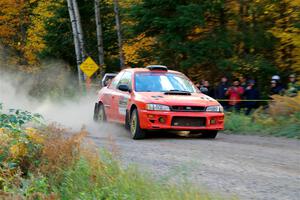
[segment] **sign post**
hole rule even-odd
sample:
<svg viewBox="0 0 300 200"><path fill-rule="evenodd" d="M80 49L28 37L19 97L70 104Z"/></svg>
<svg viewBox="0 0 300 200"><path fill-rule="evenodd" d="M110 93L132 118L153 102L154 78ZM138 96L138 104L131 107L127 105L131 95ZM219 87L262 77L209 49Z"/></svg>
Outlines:
<svg viewBox="0 0 300 200"><path fill-rule="evenodd" d="M91 81L90 78L99 68L99 67L94 61L91 57L88 57L80 66L80 68L84 73L87 77L86 82L86 86L87 92L90 88Z"/></svg>

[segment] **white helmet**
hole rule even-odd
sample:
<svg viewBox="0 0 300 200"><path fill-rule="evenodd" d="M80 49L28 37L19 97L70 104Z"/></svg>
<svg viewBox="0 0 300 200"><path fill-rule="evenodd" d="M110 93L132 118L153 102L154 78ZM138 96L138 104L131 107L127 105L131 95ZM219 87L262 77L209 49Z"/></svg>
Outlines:
<svg viewBox="0 0 300 200"><path fill-rule="evenodd" d="M276 75L274 75L273 77L272 75L272 80L278 80L276 81L280 80L280 76Z"/></svg>

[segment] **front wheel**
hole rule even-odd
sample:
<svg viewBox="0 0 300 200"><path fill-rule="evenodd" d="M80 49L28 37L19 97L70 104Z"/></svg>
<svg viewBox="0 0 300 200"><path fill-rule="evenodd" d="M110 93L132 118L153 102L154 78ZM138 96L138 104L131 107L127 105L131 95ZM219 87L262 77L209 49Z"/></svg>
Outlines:
<svg viewBox="0 0 300 200"><path fill-rule="evenodd" d="M138 114L138 110L136 109L134 109L131 114L130 119L130 129L131 135L133 139L141 139L145 138L145 133L140 127L140 123Z"/></svg>

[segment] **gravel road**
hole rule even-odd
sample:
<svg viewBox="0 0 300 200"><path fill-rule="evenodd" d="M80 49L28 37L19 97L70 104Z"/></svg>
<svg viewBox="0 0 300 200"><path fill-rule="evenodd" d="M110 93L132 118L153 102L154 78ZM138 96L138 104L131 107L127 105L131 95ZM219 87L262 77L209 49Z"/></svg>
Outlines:
<svg viewBox="0 0 300 200"><path fill-rule="evenodd" d="M219 134L215 140L182 137L175 134L167 133L153 133L145 140L135 141L129 138L129 134L122 127L114 125L106 125L103 127L93 128L91 136L99 147L117 148L121 159L125 165L132 164L137 164L140 169L150 171L155 177L159 178L163 177L171 181L179 182L183 180L187 180L200 188L226 196L236 196L241 199L276 199L285 200L289 199L294 200L300 200L300 141L296 140L268 137L250 136Z"/></svg>

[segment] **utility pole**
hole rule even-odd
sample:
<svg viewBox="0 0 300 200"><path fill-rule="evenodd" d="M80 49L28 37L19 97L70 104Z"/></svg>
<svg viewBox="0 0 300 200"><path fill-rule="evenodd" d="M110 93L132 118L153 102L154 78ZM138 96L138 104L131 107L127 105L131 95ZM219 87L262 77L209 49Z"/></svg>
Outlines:
<svg viewBox="0 0 300 200"><path fill-rule="evenodd" d="M116 25L116 29L118 38L119 56L120 62L120 67L121 69L125 67L125 64L123 51L122 46L123 48L122 42L122 38L121 27L119 13L119 5L118 0L114 0L114 9Z"/></svg>

